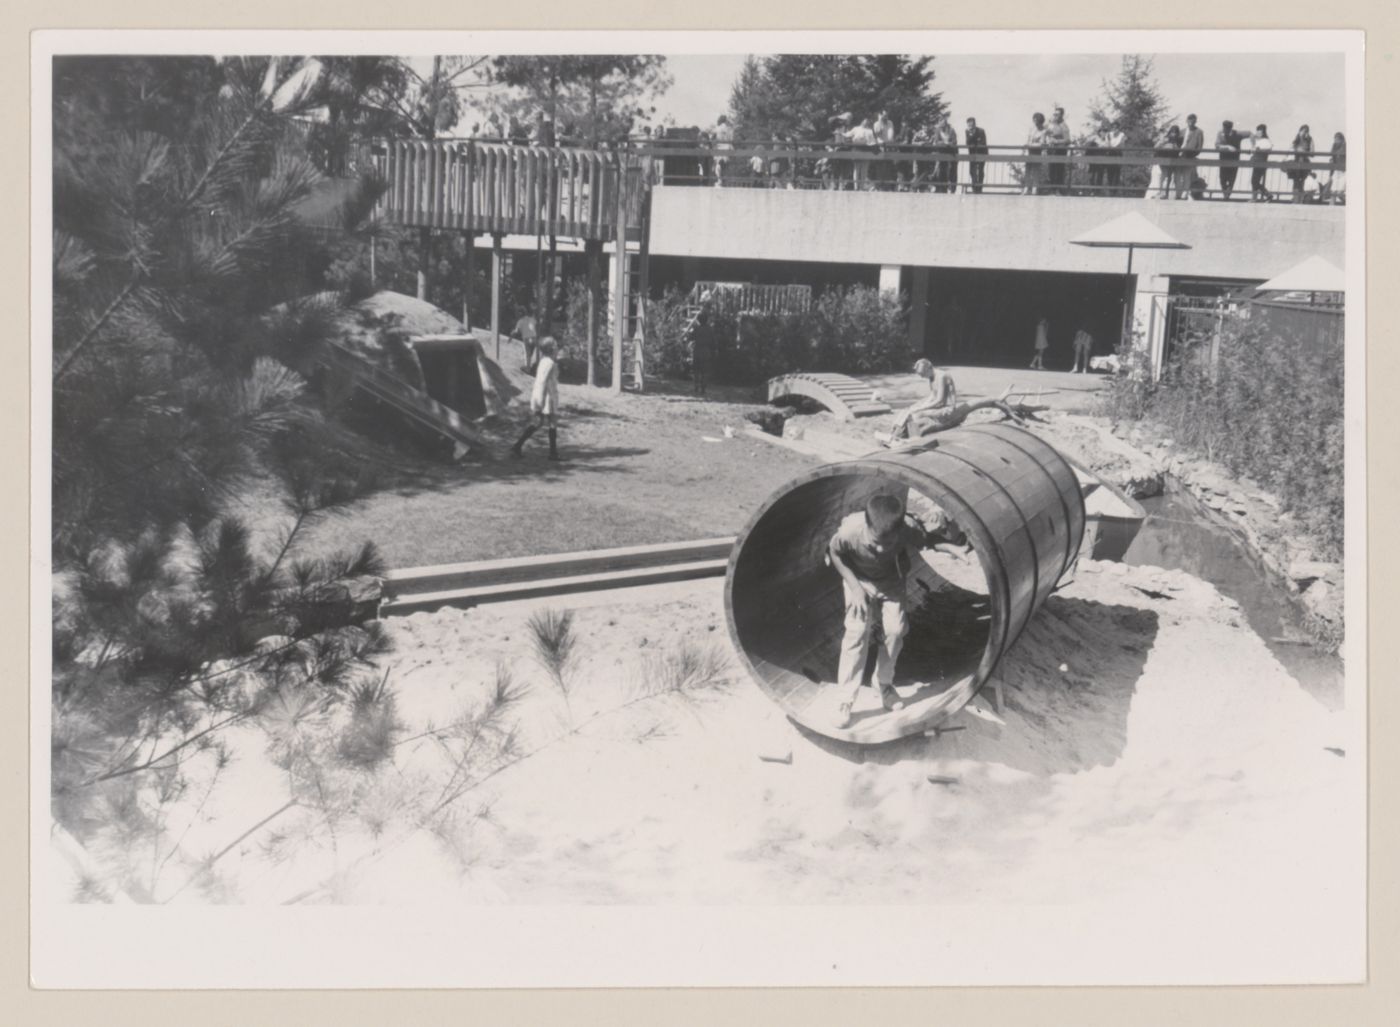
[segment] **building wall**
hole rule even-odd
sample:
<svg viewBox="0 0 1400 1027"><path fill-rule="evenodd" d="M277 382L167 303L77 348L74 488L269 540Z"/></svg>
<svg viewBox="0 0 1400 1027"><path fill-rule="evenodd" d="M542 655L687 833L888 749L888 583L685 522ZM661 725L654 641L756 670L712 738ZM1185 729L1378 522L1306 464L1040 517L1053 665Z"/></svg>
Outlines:
<svg viewBox="0 0 1400 1027"><path fill-rule="evenodd" d="M1133 272L1153 276L1181 275L1265 279L1315 254L1344 267L1344 208L1331 206L1171 201L1124 198L835 192L814 190L659 188L654 191L650 247L652 254L685 257L819 261L856 264L1122 273L1127 263L1124 251L1075 246L1068 239L1134 209L1192 248L1184 251L1135 251Z"/></svg>

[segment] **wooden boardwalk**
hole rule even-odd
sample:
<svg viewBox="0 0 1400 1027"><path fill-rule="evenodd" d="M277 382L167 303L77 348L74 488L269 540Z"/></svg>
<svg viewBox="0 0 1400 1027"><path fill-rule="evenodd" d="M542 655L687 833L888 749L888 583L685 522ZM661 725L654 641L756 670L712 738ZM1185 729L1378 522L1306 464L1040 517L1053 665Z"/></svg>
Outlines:
<svg viewBox="0 0 1400 1027"><path fill-rule="evenodd" d="M384 219L404 225L476 232L520 234L615 242L621 213L629 242L640 240L645 186L640 161L623 154L591 149L524 146L453 140L436 141L392 140L382 143L372 157L373 165L389 185L377 208Z"/></svg>

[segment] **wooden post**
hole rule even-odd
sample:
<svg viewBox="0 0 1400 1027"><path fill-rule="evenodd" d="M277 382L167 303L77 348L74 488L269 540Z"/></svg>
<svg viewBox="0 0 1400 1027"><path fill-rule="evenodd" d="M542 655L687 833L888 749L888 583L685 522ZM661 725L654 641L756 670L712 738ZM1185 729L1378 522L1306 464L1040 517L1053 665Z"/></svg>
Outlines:
<svg viewBox="0 0 1400 1027"><path fill-rule="evenodd" d="M499 364L501 343L500 338L500 294L502 267L502 235L498 233L493 233L491 295L491 327L494 338L494 358Z"/></svg>
<svg viewBox="0 0 1400 1027"><path fill-rule="evenodd" d="M627 255L625 181L625 157L620 151L617 156L616 175L615 240L613 317L612 392L619 394L622 390L622 363L627 319L626 266Z"/></svg>
<svg viewBox="0 0 1400 1027"><path fill-rule="evenodd" d="M376 257L376 236L372 234L370 238L369 263L369 274L371 287L377 290Z"/></svg>
<svg viewBox="0 0 1400 1027"><path fill-rule="evenodd" d="M544 311L540 335L553 334L554 285L557 274L557 237L551 233L549 240L549 248L546 266L546 278L544 292Z"/></svg>
<svg viewBox="0 0 1400 1027"><path fill-rule="evenodd" d="M596 356L598 340L597 324L601 298L602 284L601 268L602 244L600 240L589 239L585 243L587 267L587 292L588 300L587 311L588 321L587 328L586 381L588 386L596 386Z"/></svg>
<svg viewBox="0 0 1400 1027"><path fill-rule="evenodd" d="M472 311L471 311L475 272L475 247L476 233L468 231L465 235L466 246L465 263L465 284L463 296L463 305L462 318L465 329L470 332L472 328Z"/></svg>
<svg viewBox="0 0 1400 1027"><path fill-rule="evenodd" d="M432 237L431 228L421 227L419 231L419 257L417 277L417 299L428 301L427 273L431 260L431 251Z"/></svg>
<svg viewBox="0 0 1400 1027"><path fill-rule="evenodd" d="M645 390L645 342L648 326L646 306L649 293L649 258L650 186L644 174L639 174L640 212L637 290L637 325L635 335L636 369L635 382L638 393Z"/></svg>

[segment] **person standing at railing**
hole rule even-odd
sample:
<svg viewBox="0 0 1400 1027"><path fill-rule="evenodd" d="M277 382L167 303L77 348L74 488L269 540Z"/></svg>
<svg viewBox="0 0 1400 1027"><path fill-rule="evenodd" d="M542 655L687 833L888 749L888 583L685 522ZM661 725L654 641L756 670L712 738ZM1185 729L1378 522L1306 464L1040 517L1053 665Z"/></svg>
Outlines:
<svg viewBox="0 0 1400 1027"><path fill-rule="evenodd" d="M933 150L941 157L935 166L934 175L935 191L939 193L955 193L957 188L957 163L956 158L958 143L956 133L947 118L942 117L933 131Z"/></svg>
<svg viewBox="0 0 1400 1027"><path fill-rule="evenodd" d="M1334 139L1330 152L1330 169L1327 185L1328 202L1335 204L1345 204L1346 184L1346 141L1343 133L1334 133Z"/></svg>
<svg viewBox="0 0 1400 1027"><path fill-rule="evenodd" d="M914 158L911 162L910 190L918 192L926 191L933 176L934 164L917 158L931 155L933 151L933 131L925 125L921 125L913 132L910 142Z"/></svg>
<svg viewBox="0 0 1400 1027"><path fill-rule="evenodd" d="M1168 129L1154 152L1154 156L1158 158L1159 182L1158 199L1166 199L1171 195L1177 176L1177 164L1182 144L1182 136L1180 128L1173 124Z"/></svg>
<svg viewBox="0 0 1400 1027"><path fill-rule="evenodd" d="M1098 133L1099 155L1105 157L1123 158L1124 152L1125 135L1116 123L1104 124ZM1120 191L1122 165L1114 163L1100 166L1102 170L1102 184L1109 195L1117 195Z"/></svg>
<svg viewBox="0 0 1400 1027"><path fill-rule="evenodd" d="M1308 124L1303 124L1299 129L1292 143L1293 154L1291 160L1305 165L1310 163L1314 147ZM1288 176L1293 184L1293 202L1300 202L1304 200L1305 186L1311 172L1310 166L1303 166L1289 171Z"/></svg>
<svg viewBox="0 0 1400 1027"><path fill-rule="evenodd" d="M1177 170L1176 199L1182 199L1194 195L1190 192L1194 187L1197 168L1195 160L1204 148L1204 134L1197 124L1197 117L1194 113L1187 116L1187 126L1181 146L1181 156L1184 162Z"/></svg>
<svg viewBox="0 0 1400 1027"><path fill-rule="evenodd" d="M865 118L848 134L849 142L860 151L871 153L876 152L876 140L871 119ZM858 190L870 189L870 161L855 159L852 178L854 187Z"/></svg>
<svg viewBox="0 0 1400 1027"><path fill-rule="evenodd" d="M1220 156L1219 179L1223 199L1229 202L1235 183L1238 170L1238 158L1244 136L1235 130L1232 121L1224 120L1215 140L1215 147Z"/></svg>
<svg viewBox="0 0 1400 1027"><path fill-rule="evenodd" d="M767 174L767 160L764 154L764 147L758 143L753 143L751 147L752 153L748 160L748 165L751 178L750 184L755 187L765 188L768 184L766 180Z"/></svg>
<svg viewBox="0 0 1400 1027"><path fill-rule="evenodd" d="M1042 152L1046 137L1045 117L1041 112L1035 112L1032 117L1033 123L1026 142L1026 151L1028 158L1038 158ZM1039 193L1044 179L1041 161L1028 159L1024 166L1022 195L1035 195Z"/></svg>
<svg viewBox="0 0 1400 1027"><path fill-rule="evenodd" d="M888 154L896 140L895 127L886 110L881 110L873 124L872 129L879 152ZM871 178L877 188L885 188L884 182L892 184L895 178L895 164L883 161L873 162Z"/></svg>
<svg viewBox="0 0 1400 1027"><path fill-rule="evenodd" d="M1051 121L1045 130L1046 154L1056 158L1048 162L1049 193L1063 195L1068 193L1068 162L1065 158L1068 154L1072 136L1070 129L1064 118L1064 108L1057 106L1053 109Z"/></svg>
<svg viewBox="0 0 1400 1027"><path fill-rule="evenodd" d="M826 166L820 170L823 181L823 187L839 190L845 189L847 182L852 176L850 161L841 158L837 155L848 147L853 129L851 122L853 117L851 113L847 112L835 116L831 119L832 133L827 157L823 158Z"/></svg>
<svg viewBox="0 0 1400 1027"><path fill-rule="evenodd" d="M728 161L728 154L733 148L734 132L726 115L721 115L718 119L713 135L715 150L714 166L715 186L722 187L725 171Z"/></svg>
<svg viewBox="0 0 1400 1027"><path fill-rule="evenodd" d="M970 158L979 155L984 156L988 154L987 137L984 129L978 127L975 118L970 117L966 119L965 141ZM969 159L969 179L971 192L980 195L985 178L986 162Z"/></svg>
<svg viewBox="0 0 1400 1027"><path fill-rule="evenodd" d="M1270 155L1273 149L1273 141L1268 137L1267 125L1260 123L1255 131L1245 137L1251 142L1252 151L1250 160L1251 166L1251 202L1271 202L1273 197L1267 186L1266 177Z"/></svg>

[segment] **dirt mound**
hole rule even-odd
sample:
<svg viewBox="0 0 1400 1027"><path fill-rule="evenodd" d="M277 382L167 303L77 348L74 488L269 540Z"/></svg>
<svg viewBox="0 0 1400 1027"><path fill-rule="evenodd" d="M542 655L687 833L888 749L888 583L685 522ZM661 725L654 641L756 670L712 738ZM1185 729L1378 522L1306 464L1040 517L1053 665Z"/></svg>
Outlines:
<svg viewBox="0 0 1400 1027"><path fill-rule="evenodd" d="M459 319L425 300L384 289L347 307L338 320L341 344L420 389L426 388L420 363L405 344L409 337L428 335L456 335L471 336L481 342L480 335L469 332ZM479 352L479 364L488 413L498 413L505 409L522 391L520 384L493 361L484 345Z"/></svg>

